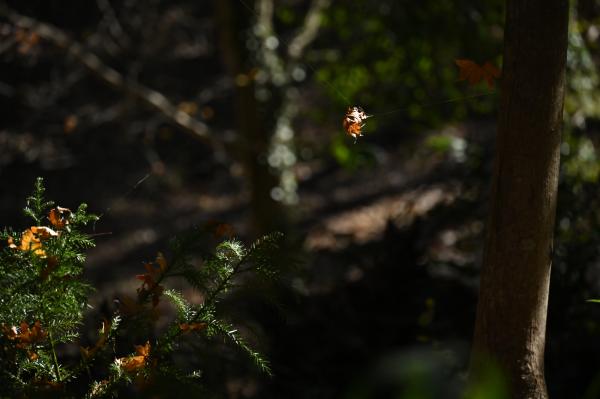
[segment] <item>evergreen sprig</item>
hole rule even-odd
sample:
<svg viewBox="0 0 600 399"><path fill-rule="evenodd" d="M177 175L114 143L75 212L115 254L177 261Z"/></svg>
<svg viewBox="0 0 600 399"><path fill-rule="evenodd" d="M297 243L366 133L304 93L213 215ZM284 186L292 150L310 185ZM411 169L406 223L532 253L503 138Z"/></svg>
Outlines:
<svg viewBox="0 0 600 399"><path fill-rule="evenodd" d="M84 226L97 220L97 216L88 213L86 204L82 204L74 211L56 206L45 198L43 180L38 177L31 196L27 198L24 213L33 220L33 225L21 232L6 227L0 232L0 314L0 380L8 382L0 385L0 397L35 396L41 392L56 397L82 397L81 385L86 384L88 388L84 396L90 398L118 395L127 386L144 381L172 380L184 384L197 384L203 374L198 370L185 370L175 361L186 349L185 341L200 344L221 337L244 352L263 373L271 374L269 363L247 343L225 314L221 314L219 303L233 288L247 284L241 274L253 273L271 279L279 273L273 261L282 236L278 233L265 236L248 247L236 239L228 239L218 244L212 253L202 253L201 261L196 261L204 243L203 232L199 229L171 240L167 257L159 253L154 261L145 263L145 273L136 276L141 284L134 297L124 296L121 305L109 320L104 320L93 345L80 348L82 359L74 364L61 361L57 348L60 344L77 345L88 298L93 288L82 278L86 250L94 246L93 239L82 231ZM204 299L200 303L191 303L181 292L163 285L174 279L182 279ZM158 335L154 325L164 308L158 306L164 297L171 303L175 311L164 332Z"/></svg>
<svg viewBox="0 0 600 399"><path fill-rule="evenodd" d="M37 178L32 195L27 198L24 213L32 219L34 225L22 232L6 229L0 234L2 249L0 253L0 273L3 277L0 286L0 314L1 338L6 356L1 356L0 375L13 381L13 387L24 387L28 390L33 389L32 380L46 386L60 386L64 381L65 367L58 362L56 348L59 344L71 342L77 338L88 296L92 289L82 278L85 256L83 251L92 247L94 242L79 230L86 224L97 219L95 215L87 214L85 204L73 212L65 208L53 208L54 202L45 200L43 179ZM4 385L1 390L10 389ZM49 214L53 212L54 218Z"/></svg>

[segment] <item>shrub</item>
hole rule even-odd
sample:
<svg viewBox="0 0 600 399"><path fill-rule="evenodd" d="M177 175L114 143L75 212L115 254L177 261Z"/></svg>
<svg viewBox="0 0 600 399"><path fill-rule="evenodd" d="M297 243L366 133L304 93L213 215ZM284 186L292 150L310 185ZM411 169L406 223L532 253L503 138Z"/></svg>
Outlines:
<svg viewBox="0 0 600 399"><path fill-rule="evenodd" d="M238 332L218 310L217 304L233 288L239 274L249 271L269 279L278 274L271 262L281 236L277 233L266 236L247 247L235 239L228 239L219 244L213 253L194 263L191 255L202 239L202 231L198 229L184 236L173 239L169 247L168 257L159 252L154 261L146 263L144 273L137 275L140 285L135 295L121 297L118 307L101 324L96 343L86 347L77 345L92 288L82 277L86 250L94 246L92 239L81 231L86 225L97 220L97 216L88 213L85 203L73 211L44 200L43 180L38 177L33 194L28 199L24 211L34 224L20 233L7 227L0 235L0 275L0 379L5 383L0 386L0 395L14 397L48 396L65 397L98 397L114 395L125 390L143 390L167 379L186 385L199 384L201 370L188 370L176 361L186 342L209 341L222 336L246 353L260 370L270 375L269 363L244 340ZM173 278L181 278L200 293L201 303L191 303L178 290L166 288L166 283ZM164 327L156 328L156 321L161 314L159 304L166 299L175 310ZM79 346L79 359L69 359L66 348Z"/></svg>

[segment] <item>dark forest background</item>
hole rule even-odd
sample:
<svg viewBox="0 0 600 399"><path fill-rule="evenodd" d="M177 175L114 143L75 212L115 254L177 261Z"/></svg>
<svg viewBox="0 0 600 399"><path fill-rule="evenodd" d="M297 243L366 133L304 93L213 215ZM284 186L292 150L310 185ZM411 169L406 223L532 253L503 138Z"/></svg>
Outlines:
<svg viewBox="0 0 600 399"><path fill-rule="evenodd" d="M501 0L346 1L258 0L172 1L48 0L0 2L0 222L16 228L26 222L20 211L37 175L45 178L48 196L67 208L84 201L102 218L90 230L98 246L89 252L86 274L97 289L91 302L97 315L110 306L113 298L136 287L133 277L143 261L152 258L173 235L215 222L231 224L236 236L248 241L275 229L285 232L288 258L282 280L266 293L246 289L227 300L232 314L251 321L253 341L272 363L274 378L261 375L245 360L212 352L203 360L204 382L217 397L244 398L430 398L454 397L464 378L473 326L495 132L497 93L484 84L473 86L459 80L455 58L502 64L503 4ZM600 123L599 68L600 4L597 0L573 0L569 35L568 82L546 352L546 371L550 397L600 398L600 307L585 300L600 297L600 198L598 194ZM370 115L365 136L356 143L342 131L341 120L348 105L361 105Z"/></svg>

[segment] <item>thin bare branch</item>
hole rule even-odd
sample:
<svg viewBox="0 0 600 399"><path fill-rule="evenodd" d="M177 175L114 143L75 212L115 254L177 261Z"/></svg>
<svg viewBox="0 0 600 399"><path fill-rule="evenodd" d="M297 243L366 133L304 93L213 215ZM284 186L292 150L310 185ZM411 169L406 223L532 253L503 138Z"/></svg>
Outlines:
<svg viewBox="0 0 600 399"><path fill-rule="evenodd" d="M274 34L273 22L273 18L274 8L273 0L260 0L258 4L258 8L257 12L258 18L257 24L258 32L255 33L261 37L261 38L266 39L270 35Z"/></svg>
<svg viewBox="0 0 600 399"><path fill-rule="evenodd" d="M213 137L209 134L209 130L207 125L180 110L165 96L161 93L129 79L113 68L104 63L101 59L57 27L17 13L5 5L0 3L0 14L19 27L36 32L41 38L64 50L76 60L86 67L91 73L114 88L124 92L144 102L159 111L165 117L195 138L208 143L214 143Z"/></svg>
<svg viewBox="0 0 600 399"><path fill-rule="evenodd" d="M321 25L321 14L325 8L329 6L332 0L313 0L310 8L306 16L302 27L292 40L288 48L288 55L292 60L296 60L300 58L306 48L317 36L318 31Z"/></svg>
<svg viewBox="0 0 600 399"><path fill-rule="evenodd" d="M282 86L289 80L285 70L285 60L281 57L276 50L279 44L279 39L274 31L273 20L274 7L273 0L260 0L258 3L257 18L257 22L255 26L255 33L262 41L262 45L259 51L260 52L264 68L268 71L272 81L278 86Z"/></svg>
<svg viewBox="0 0 600 399"><path fill-rule="evenodd" d="M110 32L114 37L119 39L120 42L124 43L125 47L129 46L131 44L131 40L123 28L112 6L108 0L96 0L98 7L103 14Z"/></svg>

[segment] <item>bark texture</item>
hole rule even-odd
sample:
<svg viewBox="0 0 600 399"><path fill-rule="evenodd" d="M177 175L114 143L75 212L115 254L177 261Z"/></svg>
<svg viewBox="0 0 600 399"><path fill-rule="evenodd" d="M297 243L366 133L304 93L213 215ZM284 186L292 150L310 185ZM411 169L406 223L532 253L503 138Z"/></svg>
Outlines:
<svg viewBox="0 0 600 399"><path fill-rule="evenodd" d="M507 0L502 95L499 113L497 143L480 289L471 366L471 375L474 380L483 367L483 358L496 364L505 375L512 398L548 398L544 376L544 353L546 322L560 154L560 143L564 92L568 17L568 0Z"/></svg>

